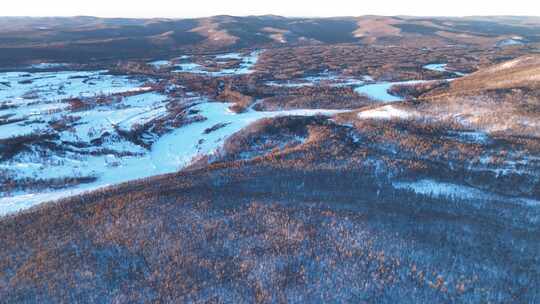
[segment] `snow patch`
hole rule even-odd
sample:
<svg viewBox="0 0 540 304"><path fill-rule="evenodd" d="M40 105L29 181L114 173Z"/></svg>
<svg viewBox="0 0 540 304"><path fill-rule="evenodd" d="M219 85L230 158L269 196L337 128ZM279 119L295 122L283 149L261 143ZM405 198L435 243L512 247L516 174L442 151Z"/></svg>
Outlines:
<svg viewBox="0 0 540 304"><path fill-rule="evenodd" d="M428 70L440 72L447 72L447 64L437 63L432 64L424 65L423 68Z"/></svg>
<svg viewBox="0 0 540 304"><path fill-rule="evenodd" d="M158 61L154 61L147 63L153 67L158 69L164 67L170 66L172 63L168 60L156 60Z"/></svg>
<svg viewBox="0 0 540 304"><path fill-rule="evenodd" d="M360 119L378 119L387 120L396 118L403 119L407 119L413 116L411 112L399 109L391 105L387 105L377 108L363 111L358 113L357 117Z"/></svg>
<svg viewBox="0 0 540 304"><path fill-rule="evenodd" d="M512 39L508 39L502 40L497 42L496 46L501 47L511 46L520 45L524 45L525 43L520 39L510 38Z"/></svg>
<svg viewBox="0 0 540 304"><path fill-rule="evenodd" d="M404 100L402 97L393 95L388 92L395 85L412 85L426 82L428 81L416 80L413 81L395 82L386 82L370 84L363 85L355 89L356 93L367 96L371 99L382 102L395 102Z"/></svg>
<svg viewBox="0 0 540 304"><path fill-rule="evenodd" d="M428 179L424 179L413 182L397 182L393 183L393 186L398 189L408 189L420 194L439 197L449 197L463 199L492 199L495 195L468 186L442 182Z"/></svg>
<svg viewBox="0 0 540 304"><path fill-rule="evenodd" d="M444 182L428 179L424 179L413 182L394 182L393 186L398 189L406 189L411 190L419 194L437 197L448 197L456 199L475 199L495 201L509 201L516 202L523 205L530 206L540 206L540 201L532 199L519 197L516 198L512 197L507 197L477 189L469 186Z"/></svg>
<svg viewBox="0 0 540 304"><path fill-rule="evenodd" d="M244 57L239 53L233 53L235 52L231 53L216 55L215 58L217 60L221 60L236 59L240 60Z"/></svg>
<svg viewBox="0 0 540 304"><path fill-rule="evenodd" d="M29 68L34 69L46 69L65 68L71 66L71 64L67 63L41 63L37 64L34 64L29 67Z"/></svg>

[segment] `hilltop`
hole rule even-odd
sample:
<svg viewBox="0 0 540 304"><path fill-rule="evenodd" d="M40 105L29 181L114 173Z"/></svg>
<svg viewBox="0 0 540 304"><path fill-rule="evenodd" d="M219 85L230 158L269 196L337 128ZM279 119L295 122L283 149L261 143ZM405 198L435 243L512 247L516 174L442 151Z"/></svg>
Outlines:
<svg viewBox="0 0 540 304"><path fill-rule="evenodd" d="M540 97L539 93L540 83L540 55L525 55L481 70L451 82L447 88L435 90L422 97L430 102L423 107L427 112L437 113L441 116L457 116L462 123L491 132L496 132L528 137L540 138Z"/></svg>

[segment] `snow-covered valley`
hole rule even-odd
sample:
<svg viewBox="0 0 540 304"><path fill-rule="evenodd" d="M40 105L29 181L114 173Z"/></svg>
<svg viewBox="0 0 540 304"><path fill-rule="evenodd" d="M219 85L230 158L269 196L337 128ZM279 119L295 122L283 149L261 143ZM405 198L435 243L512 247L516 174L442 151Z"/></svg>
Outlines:
<svg viewBox="0 0 540 304"><path fill-rule="evenodd" d="M145 76L125 76L111 73L106 70L88 71L40 71L36 67L33 72L0 72L0 183L0 215L12 213L38 204L129 181L178 171L203 157L219 152L228 138L258 120L282 116L307 116L322 115L331 116L350 111L349 109L328 109L254 110L256 102L241 113L231 112L232 103L216 101L196 92L185 91L185 86L164 82L158 78ZM331 73L289 81L269 81L264 84L271 87L295 88L320 86L353 88L355 92L383 105L359 112L357 119L391 120L400 119L405 121L420 117L420 113L386 103L405 100L391 91L393 87L414 85L430 82L425 80L377 82L369 76L354 78ZM190 73L207 77L233 77L252 73L261 51L254 51L246 54L234 53L211 56L216 63L232 61L237 66L210 71L185 56L169 60L156 60L147 64L158 70L166 70L173 73ZM447 72L445 64L431 64L422 68L443 73ZM427 194L428 192L410 186L404 188Z"/></svg>
<svg viewBox="0 0 540 304"><path fill-rule="evenodd" d="M155 13L159 6L168 16L135 19L122 17L138 6L132 1L113 17L0 17L0 303L401 303L540 303L540 164L540 18L509 16L449 17L410 16L284 17L265 12L250 16L223 15L185 19L174 18L203 3L146 3L139 10L141 14ZM256 10L261 3L254 2L243 9ZM42 0L52 12L62 9ZM215 4L204 9L218 14ZM88 7L100 9L94 0ZM311 2L306 13L317 8ZM112 1L102 13L109 14Z"/></svg>
<svg viewBox="0 0 540 304"><path fill-rule="evenodd" d="M0 166L3 186L0 201L0 215L18 211L36 204L127 181L167 173L176 172L198 157L211 154L218 150L226 138L253 122L263 118L287 115L333 115L343 111L310 109L268 112L259 112L252 110L239 114L229 111L230 104L214 102L190 92L189 97L173 98L151 88L154 79L136 79L123 76L113 76L105 71L75 72L22 73L14 72L0 74L0 78L6 89L0 91L1 103L0 143L4 149ZM179 126L172 123L179 115L183 115ZM167 126L166 131L157 132L155 128ZM174 112L175 107L183 107L183 112ZM15 147L7 148L15 142Z"/></svg>

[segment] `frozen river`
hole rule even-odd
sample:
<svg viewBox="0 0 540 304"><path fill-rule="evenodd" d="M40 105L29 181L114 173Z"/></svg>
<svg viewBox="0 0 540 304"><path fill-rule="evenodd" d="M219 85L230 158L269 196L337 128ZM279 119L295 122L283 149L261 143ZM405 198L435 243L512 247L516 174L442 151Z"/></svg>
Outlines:
<svg viewBox="0 0 540 304"><path fill-rule="evenodd" d="M161 134L152 133L144 135L149 137L150 146L146 148L122 136L121 132L128 132L139 126L161 119L168 119L169 107L176 105L177 101L146 86L153 80L114 75L102 70L98 71L17 72L0 73L0 150L0 160L1 182L19 183L28 180L47 185L48 181L83 178L86 182L56 190L29 188L0 189L0 215L12 213L46 201L54 200L128 181L168 173L177 172L197 158L217 152L229 136L259 119L287 115L332 115L341 111L329 110L298 110L267 112L248 111L238 115L229 110L230 104L212 102L203 97L194 95L182 102L192 105L190 115L185 119L195 121ZM157 68L169 66L176 72L203 74L210 76L232 76L252 73L261 51L255 51L246 54L232 53L214 56L216 61L235 60L239 62L238 67L209 72L197 64L189 62L190 56L181 56L180 63L163 60L148 63ZM6 144L27 141L15 151L15 155L9 155ZM85 101L92 106L75 107L80 101L73 102L74 98ZM105 101L97 102L96 98L107 97ZM113 94L128 94L123 96Z"/></svg>

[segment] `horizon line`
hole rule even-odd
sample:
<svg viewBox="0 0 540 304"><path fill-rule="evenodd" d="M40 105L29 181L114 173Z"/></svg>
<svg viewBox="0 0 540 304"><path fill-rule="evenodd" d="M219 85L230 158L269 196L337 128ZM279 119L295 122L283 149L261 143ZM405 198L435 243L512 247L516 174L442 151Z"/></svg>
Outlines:
<svg viewBox="0 0 540 304"><path fill-rule="evenodd" d="M200 19L220 17L246 18L249 17L266 17L295 18L331 19L334 18L350 18L373 17L388 17L393 18L398 17L429 18L493 18L497 17L518 18L540 18L540 15L507 15L503 14L483 15L410 15L406 14L390 15L369 14L361 15L352 15L318 16L314 15L310 16L269 14L251 15L216 14L216 15L174 17L170 16L154 16L150 17L126 16L110 16L88 15L81 14L81 15L39 15L34 16L28 15L8 16L0 15L0 18L34 18L38 19L43 18L85 18L108 19L145 19L149 20L156 19Z"/></svg>

